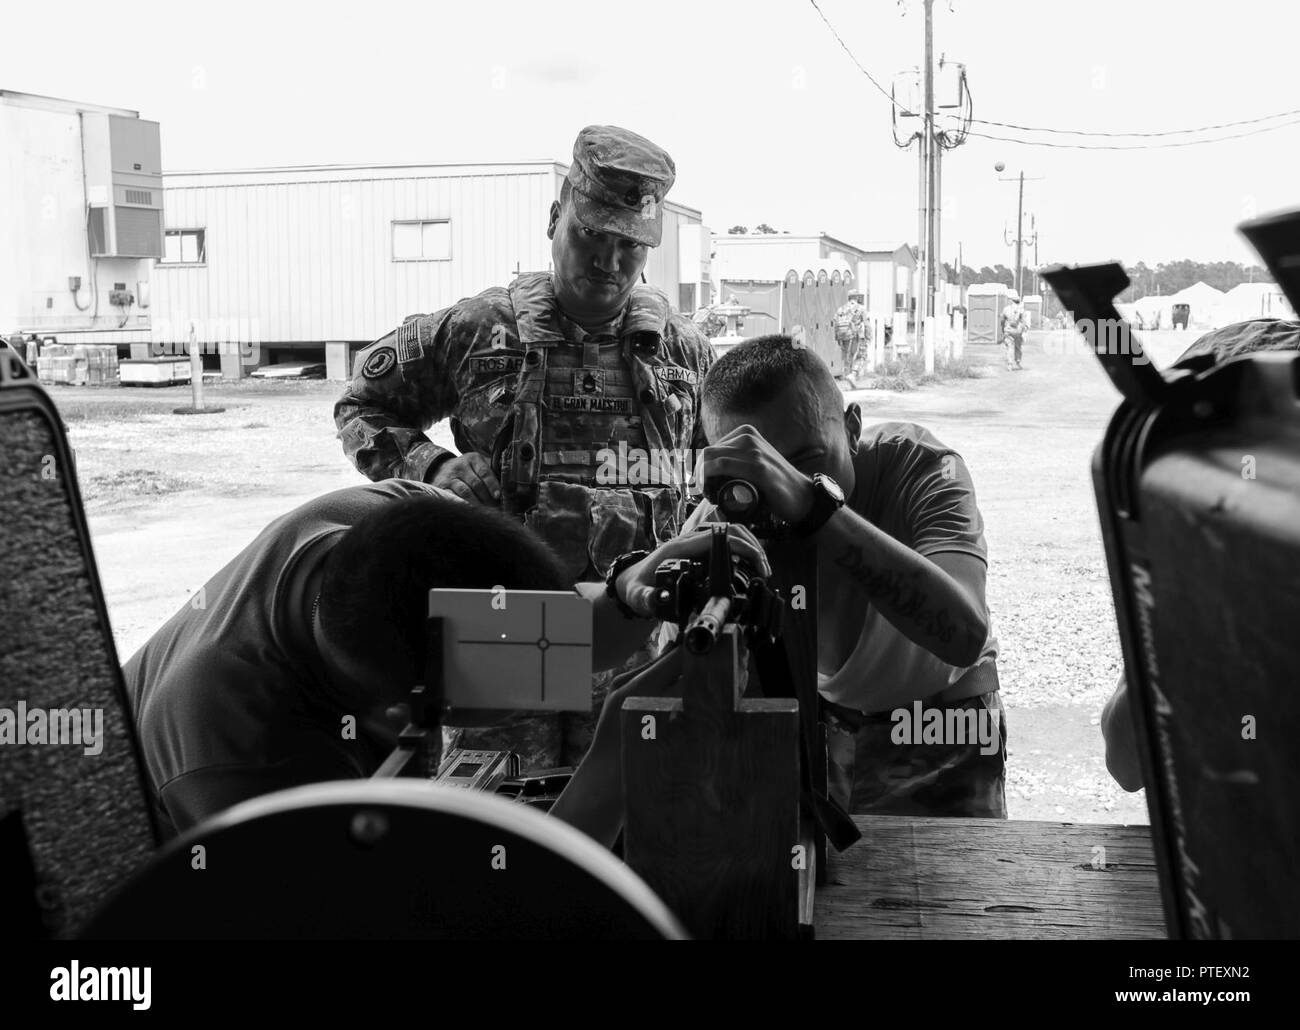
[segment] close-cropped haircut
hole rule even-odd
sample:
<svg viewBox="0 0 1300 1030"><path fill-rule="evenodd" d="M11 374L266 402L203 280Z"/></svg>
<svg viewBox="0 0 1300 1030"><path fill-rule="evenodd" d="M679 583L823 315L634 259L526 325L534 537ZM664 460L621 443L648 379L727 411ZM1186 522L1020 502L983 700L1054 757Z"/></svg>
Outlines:
<svg viewBox="0 0 1300 1030"><path fill-rule="evenodd" d="M524 525L496 510L435 496L398 499L365 515L344 533L327 558L321 586L319 617L325 637L359 663L382 662L382 668L410 669L415 682L424 674L428 591L433 588L547 590L571 590L572 584L554 553Z"/></svg>
<svg viewBox="0 0 1300 1030"><path fill-rule="evenodd" d="M843 397L828 367L810 347L796 347L790 336L774 334L754 338L736 346L716 361L707 373L701 387L701 401L715 413L742 414L751 412L781 395L791 384L801 381L809 386L818 404L818 421L843 413Z"/></svg>

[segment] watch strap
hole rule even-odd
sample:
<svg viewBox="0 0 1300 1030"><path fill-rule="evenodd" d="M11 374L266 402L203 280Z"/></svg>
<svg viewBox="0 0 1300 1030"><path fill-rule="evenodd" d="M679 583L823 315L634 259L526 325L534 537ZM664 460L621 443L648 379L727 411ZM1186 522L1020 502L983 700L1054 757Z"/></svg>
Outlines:
<svg viewBox="0 0 1300 1030"><path fill-rule="evenodd" d="M834 496L825 485L823 476L814 476L809 478L813 486L814 498L812 507L804 519L790 528L793 536L798 539L805 539L816 533L844 504L843 500Z"/></svg>
<svg viewBox="0 0 1300 1030"><path fill-rule="evenodd" d="M616 584L617 579L622 573L648 556L651 552L644 550L636 550L619 555L612 563L606 575L606 593L614 602L625 618L630 619L642 618L639 614L622 600L617 593Z"/></svg>

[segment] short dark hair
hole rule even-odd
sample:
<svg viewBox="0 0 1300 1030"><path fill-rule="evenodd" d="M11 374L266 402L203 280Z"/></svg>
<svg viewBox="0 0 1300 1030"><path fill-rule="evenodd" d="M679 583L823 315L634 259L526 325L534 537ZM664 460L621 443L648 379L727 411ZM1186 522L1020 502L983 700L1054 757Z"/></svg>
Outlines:
<svg viewBox="0 0 1300 1030"><path fill-rule="evenodd" d="M569 202L573 188L571 183L567 177L562 181L560 192L559 201L562 210Z"/></svg>
<svg viewBox="0 0 1300 1030"><path fill-rule="evenodd" d="M558 590L572 589L571 578L550 548L527 527L499 511L436 496L397 499L368 513L343 533L326 560L321 588L319 618L327 639L360 663L382 662L384 668L410 669L415 683L423 676L428 592L431 588Z"/></svg>
<svg viewBox="0 0 1300 1030"><path fill-rule="evenodd" d="M756 337L734 347L715 362L707 373L701 387L701 403L709 406L712 411L735 414L749 412L781 395L793 382L802 381L810 386L818 403L818 418L823 419L843 411L843 398L828 367L810 347L796 345L789 335L774 334Z"/></svg>

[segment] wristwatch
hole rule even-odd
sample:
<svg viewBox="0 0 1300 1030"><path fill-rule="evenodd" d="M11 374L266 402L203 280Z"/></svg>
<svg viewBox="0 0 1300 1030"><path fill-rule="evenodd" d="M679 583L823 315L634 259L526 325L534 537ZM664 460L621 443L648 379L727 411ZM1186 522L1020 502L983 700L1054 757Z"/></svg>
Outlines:
<svg viewBox="0 0 1300 1030"><path fill-rule="evenodd" d="M823 474L816 474L811 477L813 489L813 504L809 512L802 520L791 527L791 534L798 539L806 539L816 533L846 502L842 489L833 479Z"/></svg>
<svg viewBox="0 0 1300 1030"><path fill-rule="evenodd" d="M618 577L629 568L645 559L651 552L644 550L637 550L622 554L615 559L606 574L606 593L614 601L618 608L628 620L643 617L623 601L618 595L616 588L616 582Z"/></svg>

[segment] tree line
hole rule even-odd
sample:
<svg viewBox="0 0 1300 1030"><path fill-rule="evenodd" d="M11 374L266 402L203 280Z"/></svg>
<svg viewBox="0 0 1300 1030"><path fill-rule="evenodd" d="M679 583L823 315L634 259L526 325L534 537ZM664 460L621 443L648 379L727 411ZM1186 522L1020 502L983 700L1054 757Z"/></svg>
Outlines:
<svg viewBox="0 0 1300 1030"><path fill-rule="evenodd" d="M1205 263L1184 259L1150 266L1141 261L1125 267L1132 284L1116 299L1123 304L1149 296L1169 296L1201 281L1224 292L1244 282L1271 282L1271 276L1264 267L1227 261ZM996 282L1014 288L1015 276L1014 269L998 264L977 269L967 265L962 266L962 281L964 285ZM1032 270L1026 267L1022 273L1023 293L1030 294L1044 292ZM957 282L957 275L954 265L945 262L944 267L949 281Z"/></svg>

